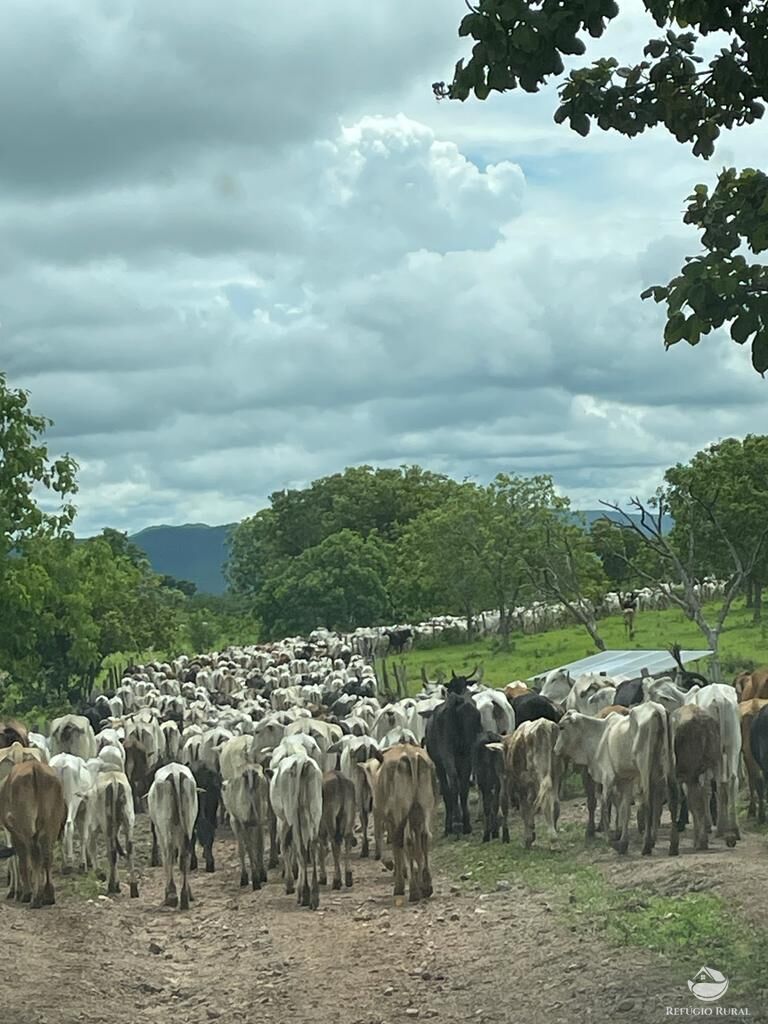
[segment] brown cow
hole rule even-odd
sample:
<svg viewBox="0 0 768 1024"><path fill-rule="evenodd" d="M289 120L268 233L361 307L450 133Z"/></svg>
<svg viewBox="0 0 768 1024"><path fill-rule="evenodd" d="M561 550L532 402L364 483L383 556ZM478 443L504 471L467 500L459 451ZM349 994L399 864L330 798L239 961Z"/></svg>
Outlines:
<svg viewBox="0 0 768 1024"><path fill-rule="evenodd" d="M380 849L382 832L386 827L393 849L394 871L394 896L404 896L406 873L409 881L409 901L414 902L431 895L433 890L429 862L429 848L431 840L431 825L438 791L435 768L431 759L423 749L410 744L398 744L383 753L380 767L375 772L374 795L374 821L377 849ZM368 761L359 770L373 769L378 761ZM408 871L405 862L406 854L408 859Z"/></svg>
<svg viewBox="0 0 768 1024"><path fill-rule="evenodd" d="M736 677L734 684L739 702L745 702L754 699L768 699L768 668L762 668L749 673L745 672Z"/></svg>
<svg viewBox="0 0 768 1024"><path fill-rule="evenodd" d="M694 832L694 850L708 849L708 838L711 827L709 800L711 778L716 778L720 765L720 729L718 721L705 709L689 703L677 709L670 716L670 724L674 754L674 773L676 777L670 780L670 812L672 820L669 852L672 856L679 854L679 833L676 825L679 784L684 785L693 822Z"/></svg>
<svg viewBox="0 0 768 1024"><path fill-rule="evenodd" d="M43 761L42 752L36 747L22 747L20 743L15 742L8 747L0 749L0 791L14 765L29 761ZM9 870L9 889L8 898L12 898L19 889L18 861L15 859L10 861ZM10 853L6 852L5 857L13 856L13 850L10 846Z"/></svg>
<svg viewBox="0 0 768 1024"><path fill-rule="evenodd" d="M327 885L326 860L329 843L331 847L334 863L334 874L332 889L337 890L342 888L340 855L342 843L344 847L344 883L346 887L352 887L352 873L350 865L351 850L355 820L356 798L354 783L337 770L323 773L323 806L319 837L319 885Z"/></svg>
<svg viewBox="0 0 768 1024"><path fill-rule="evenodd" d="M14 895L23 902L30 902L33 908L54 904L55 898L51 875L54 845L63 832L67 814L67 809L61 782L56 772L47 765L34 760L15 765L0 790L0 823L7 829L18 858L20 885Z"/></svg>
<svg viewBox="0 0 768 1024"><path fill-rule="evenodd" d="M768 705L768 699L759 699L755 698L747 701L741 701L738 706L742 741L742 750L749 791L749 803L747 816L751 818L755 817L756 811L756 793L758 802L757 819L760 824L765 823L765 797L761 769L756 763L752 754L750 733L752 722L763 707Z"/></svg>
<svg viewBox="0 0 768 1024"><path fill-rule="evenodd" d="M4 721L0 719L0 749L8 748L14 743L18 743L25 748L29 748L28 730L23 724L16 720L10 719Z"/></svg>
<svg viewBox="0 0 768 1024"><path fill-rule="evenodd" d="M530 722L525 722L500 744L486 744L491 749L503 750L503 762L501 808L503 822L502 831L502 842L509 842L508 816L510 804L516 800L519 806L524 826L524 843L527 850L535 840L535 815L541 813L548 828L550 839L556 839L559 813L558 791L559 787L560 761L555 754L555 745L559 732L559 726L545 718Z"/></svg>
<svg viewBox="0 0 768 1024"><path fill-rule="evenodd" d="M600 709L600 710L595 717L603 719L614 713L622 715L628 715L630 712L630 708L619 705L610 705Z"/></svg>

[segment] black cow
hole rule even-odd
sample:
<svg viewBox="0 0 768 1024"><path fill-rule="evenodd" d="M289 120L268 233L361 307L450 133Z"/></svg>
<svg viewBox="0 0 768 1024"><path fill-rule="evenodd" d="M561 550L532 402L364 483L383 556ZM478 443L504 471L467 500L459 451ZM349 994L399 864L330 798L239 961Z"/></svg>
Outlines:
<svg viewBox="0 0 768 1024"><path fill-rule="evenodd" d="M405 646L409 640L413 638L413 630L409 628L404 628L395 630L389 629L384 630L384 635L389 638L389 650L393 653L402 653Z"/></svg>
<svg viewBox="0 0 768 1024"><path fill-rule="evenodd" d="M643 702L643 680L641 678L632 680L626 680L618 685L613 702L614 705L630 708Z"/></svg>
<svg viewBox="0 0 768 1024"><path fill-rule="evenodd" d="M200 843L206 865L205 870L209 873L214 872L215 867L213 853L219 804L221 796L221 779L218 773L203 765L199 765L193 771L198 790L198 812L193 833L190 863L190 869L195 870L197 866L196 844Z"/></svg>
<svg viewBox="0 0 768 1024"><path fill-rule="evenodd" d="M502 760L498 752L487 748L486 743L501 743L502 737L496 733L484 731L478 735L474 745L473 756L474 774L481 797L483 808L484 824L483 843L499 837L499 816Z"/></svg>
<svg viewBox="0 0 768 1024"><path fill-rule="evenodd" d="M758 777L757 784L759 806L763 809L766 792L768 788L768 706L766 706L754 717L750 729L750 745L752 756L762 774L762 778Z"/></svg>
<svg viewBox="0 0 768 1024"><path fill-rule="evenodd" d="M515 725L517 729L525 721L535 721L543 718L558 724L564 712L549 699L535 692L529 692L513 699L512 704L515 715Z"/></svg>
<svg viewBox="0 0 768 1024"><path fill-rule="evenodd" d="M472 831L469 817L468 800L473 751L477 737L482 731L479 711L468 694L451 692L441 704L427 714L428 719L425 740L425 747L436 768L437 776L445 806L445 836L454 832L457 838L461 832L468 835ZM454 677L457 687L463 677ZM468 682L464 677L464 690Z"/></svg>

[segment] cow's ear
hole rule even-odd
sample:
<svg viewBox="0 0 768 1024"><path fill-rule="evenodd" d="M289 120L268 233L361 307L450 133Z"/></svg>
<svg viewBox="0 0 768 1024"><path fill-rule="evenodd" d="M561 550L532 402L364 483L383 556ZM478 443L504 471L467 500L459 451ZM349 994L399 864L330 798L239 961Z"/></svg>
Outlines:
<svg viewBox="0 0 768 1024"><path fill-rule="evenodd" d="M431 717L433 713L434 709L430 708L431 709L417 709L417 712L421 718L427 719Z"/></svg>

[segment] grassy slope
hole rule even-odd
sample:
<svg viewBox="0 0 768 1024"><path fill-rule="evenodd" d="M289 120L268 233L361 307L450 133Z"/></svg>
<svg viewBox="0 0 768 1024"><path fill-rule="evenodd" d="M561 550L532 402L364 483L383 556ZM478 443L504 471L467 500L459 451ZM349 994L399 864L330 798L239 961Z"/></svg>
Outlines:
<svg viewBox="0 0 768 1024"><path fill-rule="evenodd" d="M494 685L503 685L516 679L525 679L538 673L598 652L583 627L574 626L559 630L531 635L513 635L509 651L499 651L497 641L488 639L456 645L440 644L432 648L421 648L406 655L410 686L417 688L422 665L432 679L439 668L446 672L472 669L478 662L484 665L484 682ZM615 616L600 621L600 632L608 649L663 649L675 641L687 649L707 649L703 634L677 609L638 613L634 641L627 641L621 617ZM768 663L768 626L751 626L751 613L740 604L730 614L720 641L721 660L726 675L749 665ZM714 607L706 609L713 617Z"/></svg>

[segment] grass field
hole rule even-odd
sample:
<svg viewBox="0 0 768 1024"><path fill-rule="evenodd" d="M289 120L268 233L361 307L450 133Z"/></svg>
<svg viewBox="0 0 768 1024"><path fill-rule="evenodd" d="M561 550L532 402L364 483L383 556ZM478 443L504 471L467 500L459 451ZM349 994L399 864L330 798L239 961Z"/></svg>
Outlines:
<svg viewBox="0 0 768 1024"><path fill-rule="evenodd" d="M533 675L596 653L596 649L584 627L572 627L530 635L513 634L508 650L501 650L497 639L485 639L463 644L440 644L431 648L418 648L403 657L408 669L409 690L418 690L422 666L433 679L439 669L446 673L468 671L478 663L484 666L484 683L500 686L517 679L525 680ZM637 613L633 641L627 641L621 617L615 616L601 620L598 629L608 649L663 649L675 642L688 649L707 649L703 634L677 609ZM741 603L732 610L720 640L720 657L726 679L742 670L768 663L768 624L752 626L750 611ZM713 616L716 605L706 609Z"/></svg>

